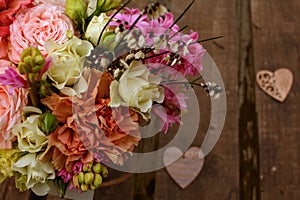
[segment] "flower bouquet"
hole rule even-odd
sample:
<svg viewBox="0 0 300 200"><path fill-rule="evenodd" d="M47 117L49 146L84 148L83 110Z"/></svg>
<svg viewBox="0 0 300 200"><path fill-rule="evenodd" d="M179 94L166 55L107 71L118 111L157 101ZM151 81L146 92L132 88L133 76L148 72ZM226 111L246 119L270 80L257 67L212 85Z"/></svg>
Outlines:
<svg viewBox="0 0 300 200"><path fill-rule="evenodd" d="M188 34L181 33L186 27L180 29L173 15L164 6L157 2L150 3L144 10L128 7L129 1L124 3L119 0L69 0L63 1L39 0L0 0L0 99L0 182L14 175L16 188L22 191L30 189L37 195L46 195L49 190L49 183L54 184L62 197L68 189L75 189L80 192L97 189L108 174L108 165L122 166L130 156L141 139L140 127L147 126L155 115L160 121L159 131L167 133L170 126L181 123L181 115L186 109L187 97L183 94L190 84L204 87L213 95L218 95L219 88L214 85L200 82L201 62L205 51L198 41L198 34L192 31ZM179 81L188 78L195 77L193 81Z"/></svg>

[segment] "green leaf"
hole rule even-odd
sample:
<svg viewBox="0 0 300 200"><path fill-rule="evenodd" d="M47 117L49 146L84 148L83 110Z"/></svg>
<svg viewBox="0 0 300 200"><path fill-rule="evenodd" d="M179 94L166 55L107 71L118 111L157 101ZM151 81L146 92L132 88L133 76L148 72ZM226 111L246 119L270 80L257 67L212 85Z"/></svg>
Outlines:
<svg viewBox="0 0 300 200"><path fill-rule="evenodd" d="M53 114L49 113L46 113L41 115L41 127L42 131L48 135L54 132L56 129L59 123L57 119Z"/></svg>
<svg viewBox="0 0 300 200"><path fill-rule="evenodd" d="M63 179L60 177L58 177L54 179L53 182L55 187L57 188L59 196L63 198L65 195L68 185L68 183L64 183Z"/></svg>

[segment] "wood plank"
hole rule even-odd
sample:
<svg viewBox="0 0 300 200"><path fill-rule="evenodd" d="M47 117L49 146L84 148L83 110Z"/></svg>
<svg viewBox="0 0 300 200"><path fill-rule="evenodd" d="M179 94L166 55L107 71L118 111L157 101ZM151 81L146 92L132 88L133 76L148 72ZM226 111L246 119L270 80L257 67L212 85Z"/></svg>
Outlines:
<svg viewBox="0 0 300 200"><path fill-rule="evenodd" d="M157 172L155 199L207 199L211 200L230 199L239 199L239 173L238 132L238 108L237 104L238 100L237 91L237 70L236 25L235 21L236 17L235 0L230 0L226 1L220 0L196 0L194 5L186 15L180 22L181 26L189 24L189 28L199 32L201 39L217 36L225 35L225 38L212 42L204 43L204 46L217 64L225 82L228 104L228 114L223 132L220 139L214 149L206 158L203 170L198 178L186 189L182 190L173 182L164 169ZM208 126L211 113L209 100L201 90L197 90L201 111L201 118L199 131L193 145L200 146L206 133ZM189 1L176 0L168 1L168 8L178 17L189 2ZM165 136L161 134L160 146L164 146L173 136L171 132Z"/></svg>
<svg viewBox="0 0 300 200"><path fill-rule="evenodd" d="M29 191L24 192L20 192L15 188L14 183L14 179L12 178L4 181L0 186L0 199L3 200L17 200L21 199L23 200L27 200L31 199L31 192Z"/></svg>
<svg viewBox="0 0 300 200"><path fill-rule="evenodd" d="M296 0L283 1L277 0L252 0L252 14L253 24L255 28L253 32L254 36L255 66L257 71L264 69L274 71L279 68L284 67L288 68L294 73L295 81L290 94L285 102L281 104L273 100L257 88L258 113L260 138L260 159L261 166L262 200L280 199L293 200L300 199L300 137L299 133L300 129L299 123L300 119L299 111L300 107L299 101L300 97L300 87L298 77L300 73L299 65L300 57L300 27L299 23L300 15L300 1Z"/></svg>
<svg viewBox="0 0 300 200"><path fill-rule="evenodd" d="M254 57L251 15L251 0L237 0L237 11L238 15L237 19L238 27L238 47L239 51L238 58L239 66L238 64L239 93L238 91L239 99L239 134L240 168L240 199L251 200L260 200L260 183L259 148L257 117L256 109L255 86L255 80Z"/></svg>

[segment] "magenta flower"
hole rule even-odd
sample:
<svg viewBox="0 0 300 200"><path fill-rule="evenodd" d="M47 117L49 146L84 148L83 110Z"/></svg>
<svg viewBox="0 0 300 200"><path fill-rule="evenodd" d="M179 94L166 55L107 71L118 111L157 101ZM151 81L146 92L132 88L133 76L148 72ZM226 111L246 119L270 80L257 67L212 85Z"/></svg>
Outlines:
<svg viewBox="0 0 300 200"><path fill-rule="evenodd" d="M167 134L168 129L174 124L181 124L181 115L182 111L187 109L186 101L187 97L182 93L175 91L178 90L177 86L173 86L171 87L164 87L165 97L164 101L162 105L163 106L163 110L159 108L155 107L153 108L153 112L160 118L162 123L162 127L161 131L162 131Z"/></svg>
<svg viewBox="0 0 300 200"><path fill-rule="evenodd" d="M13 67L8 67L5 71L5 73L0 75L0 81L2 84L2 85L6 86L6 85L10 87L9 92L10 96L16 88L26 88L28 84L26 80L21 76L19 74Z"/></svg>
<svg viewBox="0 0 300 200"><path fill-rule="evenodd" d="M121 24L123 24L126 29L129 29L139 17L142 14L140 10L136 9L124 8L125 12L117 14L114 19L116 20L112 22L108 25L113 26L118 26ZM135 28L142 29L144 28L142 27L148 27L149 25L148 19L147 15L143 15L138 21L135 26Z"/></svg>
<svg viewBox="0 0 300 200"><path fill-rule="evenodd" d="M152 45L155 39L157 39L161 36L167 33L170 37L179 31L179 29L178 25L175 24L169 31L169 28L173 25L174 21L174 16L173 14L169 12L164 15L164 17L161 17L157 19L153 19L150 21L148 26L145 26L141 28L140 29L143 34L146 38L148 45Z"/></svg>
<svg viewBox="0 0 300 200"><path fill-rule="evenodd" d="M82 162L78 162L73 166L73 170L74 174L78 174L78 173L82 172L83 167L83 163Z"/></svg>
<svg viewBox="0 0 300 200"><path fill-rule="evenodd" d="M64 183L68 183L72 178L72 174L69 172L64 168L64 169L59 172L58 173L57 175L61 177L63 179Z"/></svg>
<svg viewBox="0 0 300 200"><path fill-rule="evenodd" d="M174 68L179 70L184 76L188 75L192 75L193 76L199 73L203 70L202 62L202 58L206 51L200 44L196 43L198 39L198 33L196 32L190 31L190 34L180 35L178 36L178 40L182 41L185 45L178 53L183 59L183 61L181 65L179 64L175 67Z"/></svg>

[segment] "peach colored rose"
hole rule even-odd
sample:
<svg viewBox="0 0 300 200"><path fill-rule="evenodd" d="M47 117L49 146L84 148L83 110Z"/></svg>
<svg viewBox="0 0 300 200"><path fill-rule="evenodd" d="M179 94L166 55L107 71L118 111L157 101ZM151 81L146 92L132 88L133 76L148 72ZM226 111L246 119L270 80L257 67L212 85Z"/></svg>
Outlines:
<svg viewBox="0 0 300 200"><path fill-rule="evenodd" d="M67 30L74 32L72 23L68 17L64 13L64 8L62 7L51 4L40 4L35 7L22 10L16 16L16 18L10 28L11 36L10 34L9 53L9 58L14 62L18 62L22 51L29 46L37 44L43 55L47 55L44 45L47 40L51 39L57 43L61 44L67 41Z"/></svg>
<svg viewBox="0 0 300 200"><path fill-rule="evenodd" d="M26 105L26 93L21 89L15 89L12 95L9 95L9 89L7 86L3 86L0 82L0 149L10 149L11 147L11 142L14 137L12 133L11 132L12 127L16 124L21 122L21 116L23 107ZM10 62L6 60L0 60L0 74L2 74L7 67L10 66Z"/></svg>
<svg viewBox="0 0 300 200"><path fill-rule="evenodd" d="M33 2L33 0L0 0L0 58L3 58L7 57L8 50L7 45L8 45L7 41L7 37L8 37L10 33L9 28L10 24L12 24L15 15L20 9L25 7Z"/></svg>

